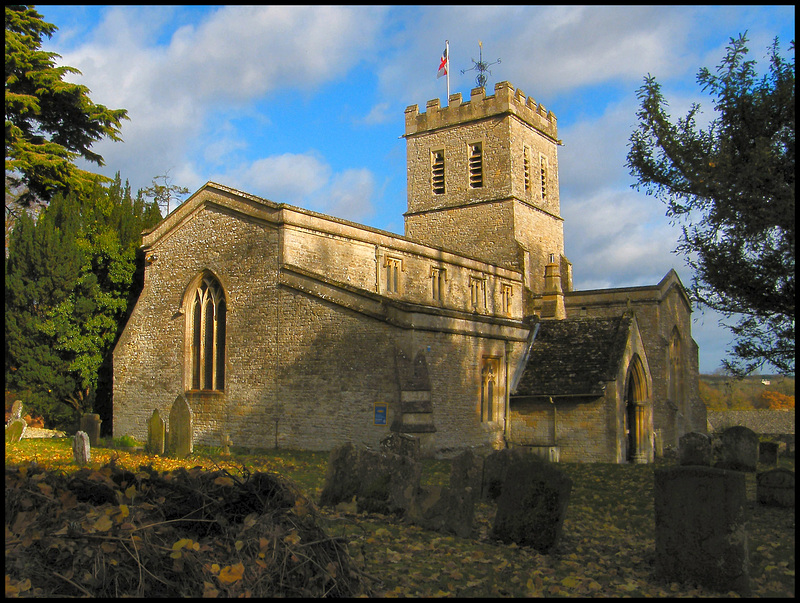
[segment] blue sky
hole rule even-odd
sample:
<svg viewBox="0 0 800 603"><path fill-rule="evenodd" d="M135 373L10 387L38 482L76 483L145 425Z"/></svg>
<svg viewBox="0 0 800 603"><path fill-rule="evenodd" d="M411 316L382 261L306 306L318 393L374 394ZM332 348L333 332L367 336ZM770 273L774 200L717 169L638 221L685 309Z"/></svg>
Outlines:
<svg viewBox="0 0 800 603"><path fill-rule="evenodd" d="M668 223L662 203L630 188L633 180L624 166L629 136L636 125L636 91L647 73L656 75L676 119L697 100L710 116L713 103L695 85L698 69L717 66L731 37L748 31L750 57L763 66L767 48L777 35L786 53L795 32L794 6L478 6L319 6L38 6L39 12L59 29L45 46L83 74L68 78L89 87L94 102L130 111L119 143L100 141L93 148L105 158L106 166L95 171L129 180L134 190L148 186L154 177L168 172L173 183L195 190L211 180L278 202L289 203L401 234L406 203L404 108L436 98L446 105L446 80L435 76L446 39L450 41L450 89L467 99L476 81L472 67L482 41L484 61L492 63L487 93L500 81L508 81L555 113L563 145L559 151L561 209L565 222L566 255L573 263L575 289L655 285L673 267L687 286L692 278L681 257L673 253L680 229ZM715 313L694 311L693 335L700 347L700 370L707 373L717 369L732 339Z"/></svg>

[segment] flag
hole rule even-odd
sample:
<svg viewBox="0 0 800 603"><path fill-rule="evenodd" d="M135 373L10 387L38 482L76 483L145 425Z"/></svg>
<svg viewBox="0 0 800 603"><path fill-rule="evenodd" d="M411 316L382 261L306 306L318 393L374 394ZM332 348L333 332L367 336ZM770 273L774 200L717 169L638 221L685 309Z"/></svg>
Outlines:
<svg viewBox="0 0 800 603"><path fill-rule="evenodd" d="M437 78L447 75L449 67L448 49L446 45L445 49L442 55L437 75Z"/></svg>

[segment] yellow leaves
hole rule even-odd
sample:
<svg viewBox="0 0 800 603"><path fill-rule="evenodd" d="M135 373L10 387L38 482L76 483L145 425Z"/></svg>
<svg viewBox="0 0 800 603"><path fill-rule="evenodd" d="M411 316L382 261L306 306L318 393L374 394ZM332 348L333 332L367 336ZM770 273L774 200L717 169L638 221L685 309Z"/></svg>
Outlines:
<svg viewBox="0 0 800 603"><path fill-rule="evenodd" d="M218 578L222 584L231 584L241 579L244 573L244 564L240 562L231 566L226 566L220 570Z"/></svg>
<svg viewBox="0 0 800 603"><path fill-rule="evenodd" d="M561 585L567 588L573 588L581 584L581 579L575 576L569 576L561 580Z"/></svg>
<svg viewBox="0 0 800 603"><path fill-rule="evenodd" d="M111 518L107 515L103 515L94 523L93 527L96 531L100 532L104 532L110 530L113 525Z"/></svg>
<svg viewBox="0 0 800 603"><path fill-rule="evenodd" d="M282 540L291 546L300 543L301 537L296 530L291 530L293 531Z"/></svg>
<svg viewBox="0 0 800 603"><path fill-rule="evenodd" d="M222 486L229 487L233 486L234 481L231 477L225 476L219 476L214 480L214 484Z"/></svg>
<svg viewBox="0 0 800 603"><path fill-rule="evenodd" d="M182 549L197 551L201 550L200 549L200 543L192 541L192 539L187 538L183 538L175 542L172 546L172 551L169 556L174 559L180 559L182 556Z"/></svg>

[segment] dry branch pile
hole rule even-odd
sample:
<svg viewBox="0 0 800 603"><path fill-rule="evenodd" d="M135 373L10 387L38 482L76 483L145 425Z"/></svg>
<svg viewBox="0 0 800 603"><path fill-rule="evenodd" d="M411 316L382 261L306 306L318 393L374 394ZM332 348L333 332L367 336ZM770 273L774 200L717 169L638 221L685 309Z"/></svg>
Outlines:
<svg viewBox="0 0 800 603"><path fill-rule="evenodd" d="M145 466L134 472L117 467L113 462L98 470L86 469L70 474L47 472L33 465L6 469L5 521L6 529L6 595L121 597L271 596L344 597L370 593L367 585L342 541L326 535L313 504L287 482L272 474L245 472L240 477L223 470L209 472L198 468L161 473Z"/></svg>

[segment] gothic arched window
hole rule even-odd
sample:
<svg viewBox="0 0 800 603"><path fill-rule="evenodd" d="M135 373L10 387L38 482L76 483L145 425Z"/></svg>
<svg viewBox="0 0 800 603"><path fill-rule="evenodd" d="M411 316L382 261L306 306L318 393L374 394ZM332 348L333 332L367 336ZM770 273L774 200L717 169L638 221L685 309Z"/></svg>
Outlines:
<svg viewBox="0 0 800 603"><path fill-rule="evenodd" d="M192 296L190 329L191 337L191 389L199 390L224 391L225 368L226 307L224 293L220 284L211 274L204 276Z"/></svg>

